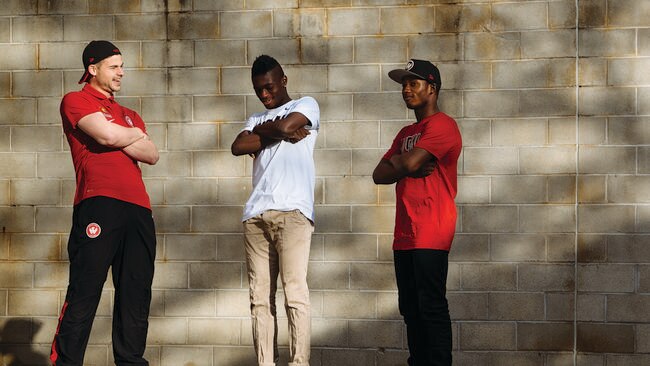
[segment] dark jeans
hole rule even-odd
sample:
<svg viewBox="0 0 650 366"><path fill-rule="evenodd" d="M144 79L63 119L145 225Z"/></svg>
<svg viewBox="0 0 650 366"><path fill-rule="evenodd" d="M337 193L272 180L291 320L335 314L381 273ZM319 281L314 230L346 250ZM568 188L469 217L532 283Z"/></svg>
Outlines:
<svg viewBox="0 0 650 366"><path fill-rule="evenodd" d="M394 250L394 260L399 299L399 308L407 327L407 336L410 355L407 365L414 366L447 366L452 364L452 338L451 323L446 296L446 285L448 266L448 252L440 250L417 249L419 250Z"/></svg>
<svg viewBox="0 0 650 366"><path fill-rule="evenodd" d="M93 197L84 200L73 208L73 224L68 243L68 250L70 261L70 279L65 300L52 346L50 359L55 366L81 366L95 315L109 268L111 268L115 291L112 336L115 365L149 365L143 357L146 341L156 245L155 230L151 211L143 207L115 199L104 197Z"/></svg>

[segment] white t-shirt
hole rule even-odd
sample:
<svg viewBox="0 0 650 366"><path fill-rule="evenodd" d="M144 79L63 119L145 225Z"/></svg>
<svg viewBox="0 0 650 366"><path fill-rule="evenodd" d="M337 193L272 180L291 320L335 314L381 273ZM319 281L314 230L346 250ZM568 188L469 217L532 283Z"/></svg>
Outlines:
<svg viewBox="0 0 650 366"><path fill-rule="evenodd" d="M298 112L305 116L311 123L305 126L311 133L296 144L284 141L278 141L264 148L254 160L253 167L252 183L253 187L252 192L244 208L242 221L258 215L268 210L289 211L297 209L301 211L303 215L313 222L315 171L313 153L318 132L320 119L319 105L311 96L289 101L289 102L277 108L254 114L249 117L243 130L252 131L255 126L266 121L284 117L293 112Z"/></svg>

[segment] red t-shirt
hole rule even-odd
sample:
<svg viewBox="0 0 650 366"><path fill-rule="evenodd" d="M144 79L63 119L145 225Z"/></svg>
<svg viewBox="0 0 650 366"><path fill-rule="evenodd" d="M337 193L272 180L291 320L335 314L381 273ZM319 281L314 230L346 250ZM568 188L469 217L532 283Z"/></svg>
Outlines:
<svg viewBox="0 0 650 366"><path fill-rule="evenodd" d="M441 111L418 122L402 128L394 140L392 146L384 156L385 160L396 154L406 153L416 147L426 150L437 158L437 165L433 173L423 178L404 177L396 183L396 215L393 250L432 249L449 250L454 236L457 215L454 199L457 192L457 163L462 147L462 140L456 121Z"/></svg>
<svg viewBox="0 0 650 366"><path fill-rule="evenodd" d="M65 95L61 103L60 110L64 132L69 143L76 175L76 192L74 200L74 206L85 199L96 196L107 196L151 209L150 201L143 181L138 163L121 150L101 145L77 127L78 121L85 116L97 112L102 112L110 123L114 123L127 127L138 127L146 132L145 125L140 116L134 111L121 106L111 97L107 97L86 83L81 91L71 92Z"/></svg>

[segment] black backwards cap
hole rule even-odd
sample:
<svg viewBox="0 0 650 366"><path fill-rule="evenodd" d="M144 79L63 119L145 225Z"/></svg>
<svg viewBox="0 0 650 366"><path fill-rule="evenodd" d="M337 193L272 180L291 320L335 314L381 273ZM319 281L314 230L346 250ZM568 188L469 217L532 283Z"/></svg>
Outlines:
<svg viewBox="0 0 650 366"><path fill-rule="evenodd" d="M111 42L102 40L92 40L85 48L83 52L82 59L85 71L78 83L81 84L90 80L91 76L88 70L88 65L96 64L108 57L121 54L120 50L114 45Z"/></svg>
<svg viewBox="0 0 650 366"><path fill-rule="evenodd" d="M410 76L425 80L430 83L435 85L438 90L441 88L441 82L440 73L437 67L430 62L425 60L414 59L410 59L404 69L397 69L391 70L388 74L389 77L396 82L402 83L402 79L406 76Z"/></svg>

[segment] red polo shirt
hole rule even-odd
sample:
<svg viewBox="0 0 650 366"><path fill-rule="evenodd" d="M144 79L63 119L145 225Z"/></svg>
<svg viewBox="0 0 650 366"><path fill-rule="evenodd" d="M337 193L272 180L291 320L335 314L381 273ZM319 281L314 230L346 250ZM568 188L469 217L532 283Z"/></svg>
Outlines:
<svg viewBox="0 0 650 366"><path fill-rule="evenodd" d="M457 192L457 163L462 147L461 136L455 120L443 113L439 112L420 121L405 127L398 133L391 147L383 157L387 159L396 154L401 154L409 151L416 147L426 150L437 158L437 165L433 173L423 178L404 177L396 183L396 215L393 250L432 249L449 250L454 236L457 214L454 200Z"/></svg>
<svg viewBox="0 0 650 366"><path fill-rule="evenodd" d="M96 196L107 196L151 209L150 201L141 176L141 171L137 162L124 153L121 149L112 148L101 145L77 127L78 121L85 116L97 112L102 112L109 123L115 123L127 127L138 127L145 131L145 124L138 114L134 111L119 105L112 96L107 97L86 83L81 91L70 92L64 96L60 108L64 132L69 144L76 175L76 192L73 205L79 204L84 199Z"/></svg>

